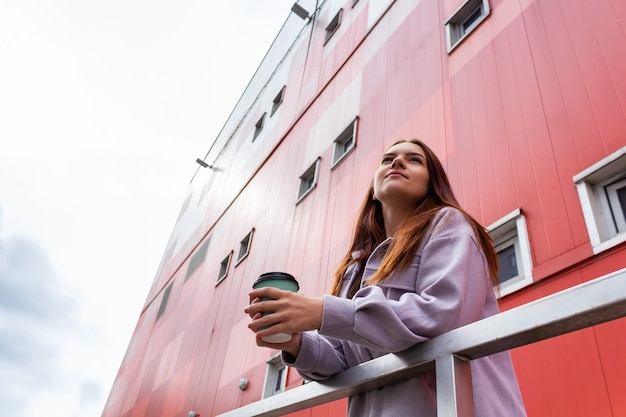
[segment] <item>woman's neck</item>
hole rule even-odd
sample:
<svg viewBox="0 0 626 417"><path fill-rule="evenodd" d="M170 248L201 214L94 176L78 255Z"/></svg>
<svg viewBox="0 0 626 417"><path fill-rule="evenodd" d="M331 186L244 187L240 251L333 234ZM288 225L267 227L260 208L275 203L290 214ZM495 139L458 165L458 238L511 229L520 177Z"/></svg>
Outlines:
<svg viewBox="0 0 626 417"><path fill-rule="evenodd" d="M412 208L395 208L391 209L389 208L385 209L383 206L383 215L386 237L393 237L404 220L411 214Z"/></svg>

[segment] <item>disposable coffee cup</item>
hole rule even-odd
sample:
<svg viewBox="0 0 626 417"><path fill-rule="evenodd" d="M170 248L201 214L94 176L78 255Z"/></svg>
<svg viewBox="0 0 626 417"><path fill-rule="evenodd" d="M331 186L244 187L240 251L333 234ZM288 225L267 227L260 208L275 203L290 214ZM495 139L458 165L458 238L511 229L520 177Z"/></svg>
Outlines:
<svg viewBox="0 0 626 417"><path fill-rule="evenodd" d="M269 272L260 275L254 283L253 288L255 289L267 287L273 287L288 291L297 292L299 289L299 285L296 279L290 274L282 272ZM269 343L283 343L291 340L292 336L290 333L281 333L270 336L264 337L261 339ZM263 297L262 300L272 300L268 297ZM272 312L266 312L262 315L272 314ZM259 330L267 329L264 327Z"/></svg>

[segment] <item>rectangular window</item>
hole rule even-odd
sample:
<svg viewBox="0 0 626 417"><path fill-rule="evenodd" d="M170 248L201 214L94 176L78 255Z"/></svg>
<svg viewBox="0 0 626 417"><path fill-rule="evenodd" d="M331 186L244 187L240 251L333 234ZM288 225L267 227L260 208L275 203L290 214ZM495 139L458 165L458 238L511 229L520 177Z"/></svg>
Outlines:
<svg viewBox="0 0 626 417"><path fill-rule="evenodd" d="M518 266L518 259L520 259L519 246L516 230L512 230L501 237L500 242L495 248L497 253L499 265L498 281L501 285L510 282L520 277L520 272Z"/></svg>
<svg viewBox="0 0 626 417"><path fill-rule="evenodd" d="M267 361L267 366L262 399L275 395L284 391L286 382L287 370L285 366L282 362L280 354L276 354Z"/></svg>
<svg viewBox="0 0 626 417"><path fill-rule="evenodd" d="M263 114L260 119L259 119L255 125L255 129L253 137L253 141L255 140L262 130L264 125L264 121L265 119L266 113L263 113Z"/></svg>
<svg viewBox="0 0 626 417"><path fill-rule="evenodd" d="M499 266L498 278L500 296L506 295L525 287L533 282L532 273L532 262L529 242L525 219L520 210L519 208L486 228L494 242L494 247L498 256Z"/></svg>
<svg viewBox="0 0 626 417"><path fill-rule="evenodd" d="M582 172L573 177L577 189L594 255L621 243L626 241L626 146L625 146Z"/></svg>
<svg viewBox="0 0 626 417"><path fill-rule="evenodd" d="M218 284L225 279L228 273L229 268L231 259L232 257L233 251L231 251L222 261L220 264L220 269L217 280L216 285Z"/></svg>
<svg viewBox="0 0 626 417"><path fill-rule="evenodd" d="M237 258L235 266L237 266L242 260L246 258L249 252L250 246L252 239L253 233L255 229L254 228L241 240L240 244Z"/></svg>
<svg viewBox="0 0 626 417"><path fill-rule="evenodd" d="M326 44L331 38L337 30L340 25L341 21L342 13L343 9L340 9L336 15L333 18L328 25L325 30L325 39L324 44Z"/></svg>
<svg viewBox="0 0 626 417"><path fill-rule="evenodd" d="M279 93L277 95L274 99L272 103L272 108L270 113L270 117L273 115L280 106L282 104L285 90L285 86L283 86Z"/></svg>
<svg viewBox="0 0 626 417"><path fill-rule="evenodd" d="M189 277L201 266L205 259L210 238L208 238L196 251L192 256L189 262L188 268L185 277L184 281L186 282Z"/></svg>
<svg viewBox="0 0 626 417"><path fill-rule="evenodd" d="M298 193L298 198L296 204L300 202L305 196L307 196L316 185L317 182L320 160L319 156L316 161L300 176L300 185Z"/></svg>
<svg viewBox="0 0 626 417"><path fill-rule="evenodd" d="M624 176L613 183L606 186L606 190L608 203L608 207L611 212L615 224L615 228L619 233L626 231L626 176Z"/></svg>
<svg viewBox="0 0 626 417"><path fill-rule="evenodd" d="M163 294L163 297L155 320L157 320L164 314L169 298L173 285L173 281L166 289Z"/></svg>
<svg viewBox="0 0 626 417"><path fill-rule="evenodd" d="M333 157L333 162L331 168L332 169L336 166L355 148L356 144L356 137L358 116L337 138L334 142Z"/></svg>
<svg viewBox="0 0 626 417"><path fill-rule="evenodd" d="M465 38L489 15L490 11L489 0L468 0L445 22L447 40L448 54Z"/></svg>

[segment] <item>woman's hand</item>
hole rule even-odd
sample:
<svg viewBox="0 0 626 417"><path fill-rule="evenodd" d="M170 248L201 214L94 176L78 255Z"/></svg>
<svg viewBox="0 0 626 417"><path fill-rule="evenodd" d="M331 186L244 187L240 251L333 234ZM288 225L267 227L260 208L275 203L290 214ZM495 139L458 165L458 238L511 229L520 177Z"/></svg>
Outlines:
<svg viewBox="0 0 626 417"><path fill-rule="evenodd" d="M251 304L243 310L254 320L247 326L256 333L258 345L287 351L296 357L300 346L300 332L319 329L321 325L323 306L323 297L310 297L271 287L266 287L252 290L249 294ZM274 335L280 333L290 333L295 334L291 341L283 343L268 343L261 340L262 337ZM258 329L267 326L272 326L263 330ZM273 314L261 315L269 311ZM271 300L262 300L265 296Z"/></svg>

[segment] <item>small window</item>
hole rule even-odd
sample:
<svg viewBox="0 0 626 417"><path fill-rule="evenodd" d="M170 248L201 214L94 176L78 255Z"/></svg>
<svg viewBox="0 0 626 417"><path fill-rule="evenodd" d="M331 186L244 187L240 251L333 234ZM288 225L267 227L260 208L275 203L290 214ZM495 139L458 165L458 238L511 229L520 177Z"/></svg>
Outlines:
<svg viewBox="0 0 626 417"><path fill-rule="evenodd" d="M358 118L354 118L356 119L337 137L334 142L333 159L332 169L337 165L354 149L356 144L356 140L357 122Z"/></svg>
<svg viewBox="0 0 626 417"><path fill-rule="evenodd" d="M486 228L494 242L494 247L498 256L499 266L498 278L500 296L506 295L525 287L533 282L532 273L532 262L530 252L530 248L525 219L520 210L518 209Z"/></svg>
<svg viewBox="0 0 626 417"><path fill-rule="evenodd" d="M155 320L157 320L164 314L173 285L173 281L166 289L164 292L158 312Z"/></svg>
<svg viewBox="0 0 626 417"><path fill-rule="evenodd" d="M340 25L341 21L342 13L343 9L340 9L338 12L330 22L326 28L325 31L326 31L324 44L326 44L337 30Z"/></svg>
<svg viewBox="0 0 626 417"><path fill-rule="evenodd" d="M210 238L209 238L198 248L191 258L189 262L188 268L186 273L184 281L186 282L189 277L201 266L205 259Z"/></svg>
<svg viewBox="0 0 626 417"><path fill-rule="evenodd" d="M260 119L259 119L255 125L255 131L253 137L253 142L262 130L264 125L264 122L266 114L267 113L263 113L263 114Z"/></svg>
<svg viewBox="0 0 626 417"><path fill-rule="evenodd" d="M216 284L216 285L220 283L227 276L233 252L231 251L222 261L220 264L220 269Z"/></svg>
<svg viewBox="0 0 626 417"><path fill-rule="evenodd" d="M489 0L468 0L445 22L447 40L448 52L450 52L490 14Z"/></svg>
<svg viewBox="0 0 626 417"><path fill-rule="evenodd" d="M250 246L254 230L253 228L241 241L240 244L237 259L235 266L236 266L245 258L246 258L249 252Z"/></svg>
<svg viewBox="0 0 626 417"><path fill-rule="evenodd" d="M318 175L320 159L319 157L300 177L300 184L297 203L299 203L305 196L309 194L312 189L316 186Z"/></svg>
<svg viewBox="0 0 626 417"><path fill-rule="evenodd" d="M286 383L287 370L281 359L280 353L275 355L267 361L267 367L262 399L275 395L284 391Z"/></svg>
<svg viewBox="0 0 626 417"><path fill-rule="evenodd" d="M272 103L272 107L270 115L270 117L273 115L280 106L282 104L285 90L285 86L283 86L279 93L277 95L274 99Z"/></svg>
<svg viewBox="0 0 626 417"><path fill-rule="evenodd" d="M573 178L576 185L593 251L595 255L626 240L626 146L580 173Z"/></svg>

